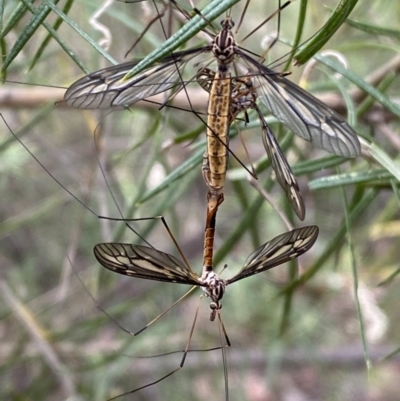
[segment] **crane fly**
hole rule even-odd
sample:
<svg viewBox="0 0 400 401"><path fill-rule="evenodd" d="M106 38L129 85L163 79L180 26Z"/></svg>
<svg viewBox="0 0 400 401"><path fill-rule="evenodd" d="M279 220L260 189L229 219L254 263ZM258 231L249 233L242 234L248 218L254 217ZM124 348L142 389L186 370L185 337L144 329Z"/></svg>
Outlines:
<svg viewBox="0 0 400 401"><path fill-rule="evenodd" d="M227 162L228 158L227 147L229 125L229 119L231 96L231 80L230 67L234 58L234 53L231 47L234 43L232 32L233 22L229 16L223 22L221 31L214 40L212 51L217 61L217 70L209 91L210 96L208 107L207 132L207 147L205 159L207 159L209 169L208 174L204 174L205 170L203 167L203 175L211 193L210 197L218 196L220 204L223 200L223 194L222 189L224 184L227 167Z"/></svg>
<svg viewBox="0 0 400 401"><path fill-rule="evenodd" d="M252 52L241 47L237 43L231 29L234 23L229 15L221 23L222 28L209 45L173 53L142 72L128 79L123 78L139 61L131 61L97 71L86 76L73 83L65 93L64 100L70 107L82 109L106 109L112 107L129 107L138 101L171 89L177 92L187 86L181 79L184 67L201 54L213 54L220 66L221 60L226 59L227 71L232 64L236 77L246 75L251 76L259 99L275 117L293 132L302 138L329 152L346 157L357 157L360 153L360 145L355 131L340 115L300 87L285 78L284 74L274 71L255 59ZM230 86L225 83L226 95L230 92ZM229 79L226 75L221 78L221 83ZM292 1L287 1L279 11ZM220 55L214 54L217 49ZM266 21L272 18L273 13Z"/></svg>
<svg viewBox="0 0 400 401"><path fill-rule="evenodd" d="M214 321L217 315L225 337L227 346L231 346L222 322L220 312L222 306L221 302L227 286L242 279L267 270L296 258L311 248L318 236L318 226L306 226L282 234L261 246L248 256L242 268L236 275L229 279L223 279L214 271L207 258L210 257L207 240L207 229L205 234L204 263L201 276L197 275L188 264L173 256L151 247L124 243L102 243L94 246L94 255L100 264L111 271L124 275L143 279L190 285L194 286L189 292L198 287L202 288L206 296L210 298L210 320ZM133 393L155 384L170 376L183 367L190 344L190 338L194 330L197 314L191 327L189 340L187 344L179 367L157 380L113 398ZM209 221L211 227L215 223L215 219ZM159 318L157 317L144 328L146 328L153 322ZM229 399L228 395L226 387L226 399ZM187 292L179 301L186 296Z"/></svg>
<svg viewBox="0 0 400 401"><path fill-rule="evenodd" d="M102 243L94 246L94 255L100 264L111 271L124 275L138 278L197 286L202 288L211 301L212 312L209 320L214 320L216 313L222 307L220 302L228 285L245 278L265 271L294 259L301 255L311 248L318 236L318 226L305 226L282 234L261 246L249 255L239 273L229 279L221 279L211 266L204 266L200 277L189 266L174 256L147 246L118 243Z"/></svg>
<svg viewBox="0 0 400 401"><path fill-rule="evenodd" d="M269 127L261 111L256 102L257 94L250 76L233 79L231 85L232 89L228 126L230 126L239 113L244 112L250 109L254 109L259 117L263 133L262 139L270 161L280 186L284 189L285 193L298 217L303 221L305 217L305 209L304 204L297 181L275 137ZM205 91L209 92L213 81L215 83L215 73L208 68L204 68L199 70L196 76L196 80ZM203 175L207 176L212 174L210 166L213 161L209 154L210 150L204 157L203 168ZM228 154L227 146L224 146L226 158ZM223 143L227 144L227 140ZM220 174L217 178L221 178Z"/></svg>

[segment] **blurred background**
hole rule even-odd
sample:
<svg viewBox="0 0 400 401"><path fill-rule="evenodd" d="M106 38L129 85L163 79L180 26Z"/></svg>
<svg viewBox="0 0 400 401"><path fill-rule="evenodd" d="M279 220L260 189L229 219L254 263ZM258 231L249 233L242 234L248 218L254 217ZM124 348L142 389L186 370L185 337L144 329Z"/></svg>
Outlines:
<svg viewBox="0 0 400 401"><path fill-rule="evenodd" d="M105 48L105 52L118 62L144 57L183 25L182 14L158 2L111 2L108 7L92 1L60 1L56 7L66 13L72 24L38 2L34 3L35 16L19 1L8 1L3 11L2 49L5 85L0 86L1 127L0 138L1 289L0 318L1 400L105 400L156 380L179 366L183 354L157 355L185 349L201 293L199 289L134 339L112 321L135 333L176 301L188 288L182 285L137 280L110 272L97 263L92 252L95 243L113 241L143 244L142 240L122 222L100 219L96 216L139 218L163 215L193 270L201 273L207 190L200 171L205 144L204 123L191 111L184 93L173 103L184 110L144 103L123 111L73 111L60 102L66 87L89 72L111 65L83 36L82 32ZM360 2L321 51L339 68L346 62L347 79L321 63L312 61L300 67L289 66L291 78L349 119L363 141L363 155L351 161L331 155L298 138L268 116L271 127L297 177L306 207L306 221L298 221L266 161L258 119L250 113L250 124L238 120L231 133L241 132L250 161L239 138L231 139L230 149L244 164L257 166L258 182L295 227L317 224L321 232L315 245L296 263L284 265L229 286L223 299L222 318L232 345L226 353L230 400L268 401L277 400L393 400L398 397L399 349L399 211L399 74L400 2ZM288 230L275 210L248 181L246 170L231 156L224 201L218 212L215 249L215 270L228 266L221 276L232 278L255 248ZM151 400L225 400L225 386L221 350L189 353L183 369L160 383L120 399ZM300 25L304 26L300 42L305 42L325 25L338 3L344 3L337 14L340 18L357 1L318 0L295 1L281 12L279 39L266 56L277 71L283 71ZM209 322L209 301L203 298L190 348L200 350L222 345L217 322ZM161 220L132 222L131 226L155 248L179 256ZM239 41L279 7L278 1L251 0L238 35ZM260 55L277 33L277 15L241 45ZM204 118L208 96L193 83L186 90L194 108ZM157 20L127 57L126 53L143 30L166 7L162 26ZM184 48L208 44L210 37L200 32ZM243 1L232 7L232 19L239 21L244 5ZM53 37L49 41L47 27L54 27L65 49ZM180 1L181 6L191 11L190 2ZM194 4L201 11L207 2ZM20 138L29 153L10 131ZM196 66L189 65L188 77Z"/></svg>

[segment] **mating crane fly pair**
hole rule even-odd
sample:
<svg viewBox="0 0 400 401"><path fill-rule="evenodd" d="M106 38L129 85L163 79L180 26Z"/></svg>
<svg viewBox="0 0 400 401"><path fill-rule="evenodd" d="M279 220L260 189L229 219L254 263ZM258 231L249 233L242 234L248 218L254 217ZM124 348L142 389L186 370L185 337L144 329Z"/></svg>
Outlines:
<svg viewBox="0 0 400 401"><path fill-rule="evenodd" d="M129 62L97 71L78 80L67 90L64 99L69 106L82 109L104 109L112 107L128 107L141 100L171 89L177 92L188 85L180 79L185 66L200 54L212 53L218 65L215 73L206 67L201 68L194 79L210 94L207 125L207 147L203 164L203 175L209 189L202 275L197 275L188 264L173 256L147 246L116 243L106 243L95 245L94 252L97 259L105 268L123 275L145 279L190 285L200 287L211 300L210 320L214 320L221 307L221 300L227 286L246 277L259 273L296 258L312 247L318 235L318 226L307 226L284 233L263 245L249 255L239 273L229 279L222 279L213 269L212 257L216 215L219 204L223 201L223 192L228 156L228 135L229 127L238 114L249 109L254 109L260 120L263 133L263 143L279 181L299 218L303 221L305 214L304 204L294 175L265 119L257 102L257 98L284 125L299 136L332 153L347 157L356 157L360 152L360 145L355 132L341 116L299 87L253 58L247 50L238 46L232 33L233 21L228 15L221 23L222 29L212 42L207 46L174 53L132 78L124 79L126 75L139 61ZM140 390L161 380L132 391ZM236 74L232 77L230 72L231 68Z"/></svg>
<svg viewBox="0 0 400 401"><path fill-rule="evenodd" d="M307 92L253 58L247 50L238 46L232 33L233 21L228 15L221 23L222 29L210 45L174 53L132 78L123 78L139 61L128 62L94 72L73 83L65 94L64 99L69 106L82 109L104 109L112 107L128 107L141 100L171 89L178 91L184 88L186 84L180 80L183 68L198 55L212 52L219 65L215 74L205 67L198 72L197 79L204 89L210 92L207 127L208 148L203 168L203 174L211 192L222 196L225 173L227 158L227 134L230 125L239 112L251 108L258 113L264 135L263 142L278 178L299 218L304 219L304 205L294 176L256 101L260 100L275 117L297 135L334 154L355 158L360 152L360 146L355 132L342 117ZM205 265L201 278L192 272L190 268L172 256L147 247L138 247L127 244L101 244L96 247L95 254L100 263L109 269L119 273L149 279L190 284L204 287L217 310L225 287L232 282L270 268L298 256L311 246L317 235L317 227L311 226L289 232L267 243L249 257L241 272L230 280L222 282L214 276L206 276L212 266ZM268 254L270 246L282 256L278 262ZM215 215L206 228L213 229ZM237 76L232 79L230 71L232 65ZM300 237L302 245L298 248L297 241ZM240 94L232 97L236 92Z"/></svg>
<svg viewBox="0 0 400 401"><path fill-rule="evenodd" d="M227 137L230 124L236 115L248 108L253 108L259 116L263 132L263 142L278 179L299 218L304 220L305 210L296 180L256 101L258 98L270 112L289 129L302 138L331 153L347 157L356 157L360 152L360 146L356 133L342 117L313 96L285 78L282 74L275 72L253 58L247 50L238 46L232 33L233 21L229 16L221 22L222 28L210 45L171 54L152 67L129 79L123 78L139 61L128 62L94 72L78 80L66 91L64 99L69 106L82 109L103 109L113 107L128 107L141 100L171 89L177 92L187 85L181 79L184 67L197 56L204 53L213 53L218 66L215 76L209 74L207 68L200 69L197 75L208 74L211 85L207 84L210 92L207 126L207 151L203 168L203 174L210 189L218 192L221 197L225 177L228 153L228 141ZM245 103L241 105L231 97L234 86L229 69L233 65L238 83L243 76L251 83Z"/></svg>

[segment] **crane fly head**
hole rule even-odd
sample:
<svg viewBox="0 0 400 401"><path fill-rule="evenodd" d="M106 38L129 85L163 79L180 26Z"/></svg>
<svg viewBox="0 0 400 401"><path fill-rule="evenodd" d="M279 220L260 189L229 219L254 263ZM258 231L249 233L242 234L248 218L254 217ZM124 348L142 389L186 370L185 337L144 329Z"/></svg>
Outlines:
<svg viewBox="0 0 400 401"><path fill-rule="evenodd" d="M221 22L222 30L230 31L235 25L235 24L231 17L229 16L228 16L223 20Z"/></svg>

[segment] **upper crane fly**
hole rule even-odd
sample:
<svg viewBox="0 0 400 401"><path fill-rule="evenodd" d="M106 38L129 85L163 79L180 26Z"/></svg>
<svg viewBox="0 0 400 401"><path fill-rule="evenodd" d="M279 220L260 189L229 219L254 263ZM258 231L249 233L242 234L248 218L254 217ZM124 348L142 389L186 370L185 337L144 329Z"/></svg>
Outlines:
<svg viewBox="0 0 400 401"><path fill-rule="evenodd" d="M289 129L300 137L333 154L348 157L357 157L360 153L360 144L355 131L339 114L332 110L319 100L298 86L287 79L280 73L274 71L253 58L250 52L238 46L232 33L233 21L228 15L221 23L222 29L209 45L179 52L173 53L139 74L128 79L124 79L125 75L140 61L133 61L102 69L86 76L73 83L65 93L64 100L71 107L82 109L106 109L112 107L128 107L139 101L168 90L173 89L177 92L187 85L181 79L184 67L198 55L211 52L217 60L221 60L221 54L228 59L227 68L233 67L236 74L251 76L259 99L273 115ZM215 44L225 44L225 49Z"/></svg>

